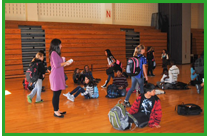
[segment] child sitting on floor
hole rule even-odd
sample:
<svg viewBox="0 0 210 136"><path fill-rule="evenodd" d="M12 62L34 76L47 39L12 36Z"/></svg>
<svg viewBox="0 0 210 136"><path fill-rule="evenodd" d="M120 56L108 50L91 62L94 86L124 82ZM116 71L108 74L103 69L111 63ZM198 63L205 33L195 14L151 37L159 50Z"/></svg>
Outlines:
<svg viewBox="0 0 210 136"><path fill-rule="evenodd" d="M160 100L156 94L155 96L155 86L152 84L149 83L145 85L144 90L145 93L144 94L140 94L136 100L131 107L129 111L129 112L138 122L138 127L142 128L148 125L150 127L154 127L158 128L161 126L159 125L162 117L162 112L161 107ZM128 122L133 123L133 121L130 117L128 121Z"/></svg>
<svg viewBox="0 0 210 136"><path fill-rule="evenodd" d="M194 63L191 64L191 70L190 68L191 74L191 82L190 82L192 86L195 86L197 84L201 84L201 81L199 77L199 74L196 74L195 70Z"/></svg>
<svg viewBox="0 0 210 136"><path fill-rule="evenodd" d="M126 77L125 78L122 74L122 69L120 68L116 70L117 74L117 76L113 78L113 84L114 84L118 87L118 91L117 91L120 95L121 96L125 96L126 94L126 88L128 85L128 83Z"/></svg>
<svg viewBox="0 0 210 136"><path fill-rule="evenodd" d="M81 77L79 68L75 68L73 76L73 80L75 84L81 84Z"/></svg>
<svg viewBox="0 0 210 136"><path fill-rule="evenodd" d="M86 76L88 77L85 77L85 82L84 80L85 84L84 85L86 89L85 91L81 86L76 87L72 92L68 92L67 94L62 94L67 97L67 99L73 102L74 102L74 100L81 92L81 95L85 97L86 99L93 98L95 94L94 93L94 88L95 84L90 76Z"/></svg>
<svg viewBox="0 0 210 136"><path fill-rule="evenodd" d="M163 72L164 73L162 77L160 82L157 82L157 86L162 89L166 89L173 88L171 82L172 84L172 75L170 75L168 74L168 70L166 69L164 69Z"/></svg>
<svg viewBox="0 0 210 136"><path fill-rule="evenodd" d="M87 64L86 66L85 64L84 69L81 73L81 77L90 76L93 81L97 83L101 81L101 79L95 78L93 76L92 72ZM84 79L83 78L83 80L84 80Z"/></svg>

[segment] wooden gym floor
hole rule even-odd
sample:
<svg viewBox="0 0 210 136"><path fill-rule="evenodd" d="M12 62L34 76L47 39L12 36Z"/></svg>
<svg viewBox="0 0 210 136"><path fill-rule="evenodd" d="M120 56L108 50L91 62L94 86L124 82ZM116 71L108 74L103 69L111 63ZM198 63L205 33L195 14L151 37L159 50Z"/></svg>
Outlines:
<svg viewBox="0 0 210 136"><path fill-rule="evenodd" d="M109 111L117 102L120 99L124 100L124 98L108 99L105 97L106 93L106 89L99 87L103 84L107 77L106 72L93 72L94 78L100 78L103 80L98 85L100 95L98 99L85 100L83 96L79 95L74 102L69 101L62 94L71 91L77 86L73 84L72 78L72 74L68 74L69 79L67 81L68 88L62 91L62 93L60 97L60 111L68 111L64 118L57 118L53 116L52 97L52 92L49 87L49 80L47 76L43 83L47 91L42 93L42 98L45 102L36 104L34 102L35 98L33 99L33 103L29 104L26 99L26 95L30 92L24 90L22 86L22 79L6 79L5 84L5 90L11 91L11 94L5 96L5 132L8 133L125 133L194 133L204 133L204 114L202 111L201 115L193 116L179 116L175 111L175 106L183 102L186 103L193 103L201 106L202 110L204 107L204 96L203 89L200 95L197 94L195 87L191 86L189 90L165 90L166 94L158 95L161 100L162 111L163 113L162 119L160 124L162 128L151 128L147 127L142 129L137 128L133 131L128 130L126 131L119 131L114 129L109 122L107 115ZM190 81L190 65L179 66L180 70L179 80L186 83ZM149 77L149 82L154 84L161 79L162 67L157 67L154 72L155 77ZM130 98L130 102L133 103L137 96L134 92ZM129 88L131 85L131 80L128 78Z"/></svg>

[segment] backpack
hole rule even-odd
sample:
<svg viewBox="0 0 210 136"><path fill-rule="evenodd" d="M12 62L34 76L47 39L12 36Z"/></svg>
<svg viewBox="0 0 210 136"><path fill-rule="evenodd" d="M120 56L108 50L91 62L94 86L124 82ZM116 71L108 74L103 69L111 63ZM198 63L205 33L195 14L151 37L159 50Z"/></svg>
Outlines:
<svg viewBox="0 0 210 136"><path fill-rule="evenodd" d="M23 80L23 88L26 90L32 91L35 86L35 84L33 84L30 86L29 87L29 83L26 78L24 79Z"/></svg>
<svg viewBox="0 0 210 136"><path fill-rule="evenodd" d="M107 93L106 97L109 98L116 98L120 96L120 94L118 92L118 87L114 84L112 84L108 86L107 89Z"/></svg>
<svg viewBox="0 0 210 136"><path fill-rule="evenodd" d="M132 115L127 112L124 105L119 103L119 101L121 101L120 99L117 104L109 111L108 116L110 122L113 127L118 130L122 130L131 129L132 124L128 122L130 116L131 119L133 119L134 123L136 126L135 128L138 127L138 122Z"/></svg>
<svg viewBox="0 0 210 136"><path fill-rule="evenodd" d="M26 78L24 79L23 80L23 88L26 90L28 90L28 85L29 83Z"/></svg>
<svg viewBox="0 0 210 136"><path fill-rule="evenodd" d="M180 90L185 90L189 89L188 86L188 84L181 82L177 82L176 84L172 84L173 88L171 89Z"/></svg>
<svg viewBox="0 0 210 136"><path fill-rule="evenodd" d="M140 72L140 68L139 59L135 57L132 57L128 59L126 68L126 72L128 76L135 76L139 74Z"/></svg>
<svg viewBox="0 0 210 136"><path fill-rule="evenodd" d="M199 115L202 111L201 107L195 104L185 104L183 103L177 106L177 113L180 115ZM175 106L175 110L176 112L176 108Z"/></svg>
<svg viewBox="0 0 210 136"><path fill-rule="evenodd" d="M116 59L115 65L116 65L121 68L122 68L122 64L121 61L117 60Z"/></svg>
<svg viewBox="0 0 210 136"><path fill-rule="evenodd" d="M32 63L31 66L30 65L26 72L26 78L30 85L31 82L32 83L36 82L37 81L39 77L38 66L38 62L34 63Z"/></svg>
<svg viewBox="0 0 210 136"><path fill-rule="evenodd" d="M92 98L98 98L99 96L99 92L97 86L94 86L94 92L92 96Z"/></svg>
<svg viewBox="0 0 210 136"><path fill-rule="evenodd" d="M195 70L196 73L199 74L204 74L204 59L205 58L201 57L197 59L194 64Z"/></svg>

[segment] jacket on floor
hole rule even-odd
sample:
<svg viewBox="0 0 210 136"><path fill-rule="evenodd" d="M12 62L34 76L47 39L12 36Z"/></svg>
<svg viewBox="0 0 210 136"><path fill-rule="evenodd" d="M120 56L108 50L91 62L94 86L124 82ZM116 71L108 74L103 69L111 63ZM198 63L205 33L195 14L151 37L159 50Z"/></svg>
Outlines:
<svg viewBox="0 0 210 136"><path fill-rule="evenodd" d="M151 112L150 117L148 124L149 127L155 127L152 125L156 124L154 125L159 125L162 117L162 112L161 108L160 99L159 99L156 95L152 97L155 97L155 102ZM138 113L141 102L141 95L139 95L139 96L133 104L130 109L129 112L131 115L134 114Z"/></svg>

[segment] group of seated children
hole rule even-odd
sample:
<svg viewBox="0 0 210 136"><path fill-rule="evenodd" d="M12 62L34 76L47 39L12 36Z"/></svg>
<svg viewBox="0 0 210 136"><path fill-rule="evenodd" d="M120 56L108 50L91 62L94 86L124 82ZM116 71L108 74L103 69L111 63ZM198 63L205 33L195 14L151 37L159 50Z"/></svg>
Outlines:
<svg viewBox="0 0 210 136"><path fill-rule="evenodd" d="M98 82L102 80L95 78L94 78L91 71L90 70L88 65L86 65L85 64L84 69L80 74L80 72L79 68L75 68L73 76L73 79L74 83L79 85L84 83L85 77L87 77L87 76L91 78L94 82L98 83Z"/></svg>
<svg viewBox="0 0 210 136"><path fill-rule="evenodd" d="M76 68L73 75L73 80L75 84L80 84L85 86L83 87L79 86L74 89L73 91L63 95L67 97L67 99L73 102L74 102L74 100L81 92L81 95L85 97L86 99L93 98L94 94L94 88L100 80L101 79L97 79L93 78L92 72L90 71L88 65L84 66L84 72L83 70L80 74L79 68ZM122 73L122 69L120 68L115 71L116 72L116 76L113 79L113 84L117 86L118 90L117 91L121 97L126 95L126 88L128 85L128 83L126 77L124 77Z"/></svg>

